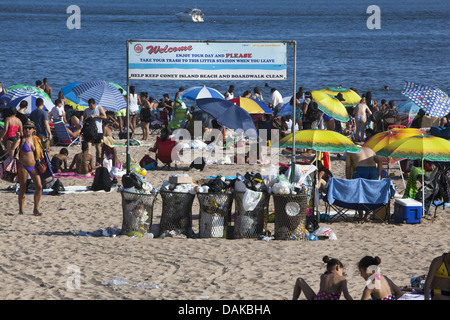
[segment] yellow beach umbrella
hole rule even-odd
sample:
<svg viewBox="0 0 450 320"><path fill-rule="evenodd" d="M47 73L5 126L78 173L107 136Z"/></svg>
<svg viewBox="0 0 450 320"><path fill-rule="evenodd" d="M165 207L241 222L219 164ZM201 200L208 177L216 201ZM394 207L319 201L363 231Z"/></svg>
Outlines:
<svg viewBox="0 0 450 320"><path fill-rule="evenodd" d="M338 99L331 95L321 90L316 90L311 92L312 97L314 101L318 104L318 108L326 114L331 117L336 119L340 121L346 122L350 119L347 111L344 105Z"/></svg>
<svg viewBox="0 0 450 320"><path fill-rule="evenodd" d="M354 91L350 89L346 88L334 87L329 87L331 88L327 88L320 90L328 94L336 97L339 94L341 94L343 99L342 104L346 107L353 107L357 105L361 100L362 98Z"/></svg>

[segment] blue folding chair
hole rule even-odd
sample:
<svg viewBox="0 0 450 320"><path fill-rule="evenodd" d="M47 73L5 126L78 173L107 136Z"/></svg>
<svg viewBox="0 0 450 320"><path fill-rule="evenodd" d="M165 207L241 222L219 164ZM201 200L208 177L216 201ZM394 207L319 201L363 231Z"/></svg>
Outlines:
<svg viewBox="0 0 450 320"><path fill-rule="evenodd" d="M360 178L348 180L332 177L328 182L326 186L326 195L323 199L325 203L326 213L329 222L342 218L346 221L350 221L349 214L349 210L355 210L355 213L363 211L367 211L372 214L372 219L386 220L390 221L390 200L395 196L395 187L390 178L379 180L371 180ZM380 218L375 212L382 209L383 207L385 211L385 216ZM331 209L336 210L336 215L331 216ZM355 214L355 218L358 216Z"/></svg>
<svg viewBox="0 0 450 320"><path fill-rule="evenodd" d="M81 143L80 137L75 138L73 139L70 135L63 121L53 122L54 129L57 136L57 141L56 145L70 146Z"/></svg>

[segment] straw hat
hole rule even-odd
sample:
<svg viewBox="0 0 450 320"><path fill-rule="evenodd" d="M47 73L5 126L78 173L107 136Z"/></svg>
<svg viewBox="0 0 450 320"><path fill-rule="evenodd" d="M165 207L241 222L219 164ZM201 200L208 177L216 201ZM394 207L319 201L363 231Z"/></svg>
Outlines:
<svg viewBox="0 0 450 320"><path fill-rule="evenodd" d="M106 136L103 138L103 142L106 146L113 147L114 141L114 139L110 136Z"/></svg>

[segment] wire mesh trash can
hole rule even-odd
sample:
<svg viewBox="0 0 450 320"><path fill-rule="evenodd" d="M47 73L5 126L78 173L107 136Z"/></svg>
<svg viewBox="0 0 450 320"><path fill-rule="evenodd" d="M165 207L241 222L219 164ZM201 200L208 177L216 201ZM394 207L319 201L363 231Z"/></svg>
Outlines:
<svg viewBox="0 0 450 320"><path fill-rule="evenodd" d="M199 202L199 238L226 238L227 236L228 229L231 223L231 211L233 200L233 193L198 193L197 195Z"/></svg>
<svg viewBox="0 0 450 320"><path fill-rule="evenodd" d="M165 191L160 190L160 194L162 198L162 211L160 223L159 234L158 236L166 232L175 231L179 234L185 235L189 237L192 236L192 206L195 194L177 192Z"/></svg>
<svg viewBox="0 0 450 320"><path fill-rule="evenodd" d="M273 198L275 210L275 225L274 236L276 240L300 240L305 239L306 212L308 195L306 194L293 195L275 194L274 193Z"/></svg>
<svg viewBox="0 0 450 320"><path fill-rule="evenodd" d="M121 191L123 216L122 229L122 234L131 236L134 235L142 235L151 231L153 215L154 204L156 200L157 194L143 194Z"/></svg>
<svg viewBox="0 0 450 320"><path fill-rule="evenodd" d="M263 234L265 229L267 229L269 203L270 199L270 194L266 192L261 192L257 193L258 197L257 202L250 205L245 203L246 199L246 192L235 192L234 195L235 203L235 207L234 236L236 238L257 238Z"/></svg>

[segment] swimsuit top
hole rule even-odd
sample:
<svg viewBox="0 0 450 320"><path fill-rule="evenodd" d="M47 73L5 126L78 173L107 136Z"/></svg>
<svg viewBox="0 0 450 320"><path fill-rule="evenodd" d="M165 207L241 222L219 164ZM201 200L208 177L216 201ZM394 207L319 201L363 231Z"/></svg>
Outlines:
<svg viewBox="0 0 450 320"><path fill-rule="evenodd" d="M21 151L26 152L30 152L32 151L28 144L26 140L25 140L22 146Z"/></svg>
<svg viewBox="0 0 450 320"><path fill-rule="evenodd" d="M437 277L441 278L445 278L450 279L449 270L446 265L445 260L445 255L447 254L444 254L443 257L443 261L439 269L438 269L434 275Z"/></svg>
<svg viewBox="0 0 450 320"><path fill-rule="evenodd" d="M17 125L12 125L12 123L11 123L8 128L8 130L5 134L4 139L8 139L16 136L17 131L19 131L19 126Z"/></svg>

